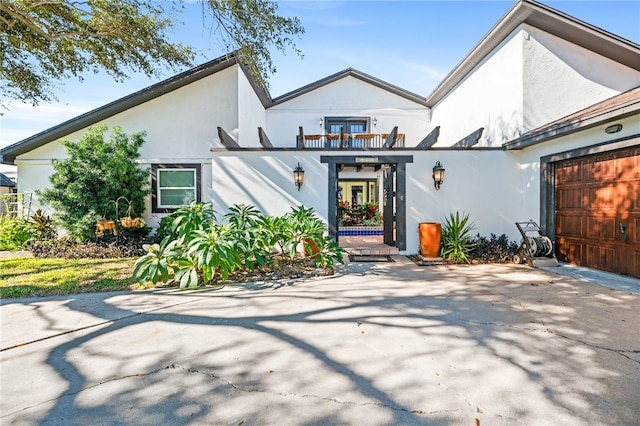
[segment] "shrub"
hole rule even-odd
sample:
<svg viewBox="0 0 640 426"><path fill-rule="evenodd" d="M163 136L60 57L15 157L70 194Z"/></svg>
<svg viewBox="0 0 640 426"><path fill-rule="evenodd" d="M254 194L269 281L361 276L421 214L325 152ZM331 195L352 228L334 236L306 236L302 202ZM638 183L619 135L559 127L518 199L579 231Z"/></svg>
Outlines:
<svg viewBox="0 0 640 426"><path fill-rule="evenodd" d="M474 222L470 222L468 213L461 217L459 212L455 211L455 216L452 212L443 222L442 231L442 241L441 256L449 261L469 263L469 254L474 246L472 239L471 233L475 228Z"/></svg>
<svg viewBox="0 0 640 426"><path fill-rule="evenodd" d="M473 241L473 247L470 253L470 257L480 262L496 262L503 263L510 262L518 251L519 247L518 243L514 241L510 241L506 234L503 234L497 237L495 234L491 233L489 238L477 234Z"/></svg>
<svg viewBox="0 0 640 426"><path fill-rule="evenodd" d="M37 233L37 239L42 240L49 240L57 238L57 232L53 224L52 218L44 213L41 209L38 209L30 218Z"/></svg>
<svg viewBox="0 0 640 426"><path fill-rule="evenodd" d="M136 261L133 277L140 282L178 282L181 288L192 288L220 279L227 280L230 273L240 270L250 270L270 263L270 255L273 248L277 246L284 259L294 260L297 248L301 243L305 249L309 248L309 241L313 241L321 250L315 259L317 266L332 267L335 261L342 262L342 250L333 239L322 236L327 227L315 214L312 209L301 206L283 216L274 218L263 216L254 206L234 205L223 219L227 223L217 224L211 204L193 203L177 210L161 222L160 231L164 237L159 243L144 245L146 253Z"/></svg>
<svg viewBox="0 0 640 426"><path fill-rule="evenodd" d="M130 136L126 134L118 127L114 128L110 138L105 140L106 125L90 128L77 144L67 141L60 142L68 151L68 158L54 162L54 172L50 179L52 184L51 188L36 192L42 201L51 204L55 211L54 218L72 237L81 241L92 240L95 236L95 223L101 217L117 221L115 209L109 209L110 203L124 196L130 203L130 209L138 214L144 213L144 199L149 194L148 183L149 170L139 168L135 160L140 156L138 151L144 142L144 133L137 133Z"/></svg>
<svg viewBox="0 0 640 426"><path fill-rule="evenodd" d="M32 223L21 217L0 216L0 250L5 250L12 251L19 250L25 247L28 242L36 235L36 228Z"/></svg>

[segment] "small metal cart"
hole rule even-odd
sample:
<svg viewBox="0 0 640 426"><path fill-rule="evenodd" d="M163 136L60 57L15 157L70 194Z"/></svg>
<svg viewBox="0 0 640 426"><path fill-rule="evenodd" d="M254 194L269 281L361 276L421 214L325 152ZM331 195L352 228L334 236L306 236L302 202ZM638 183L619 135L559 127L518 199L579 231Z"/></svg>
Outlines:
<svg viewBox="0 0 640 426"><path fill-rule="evenodd" d="M558 266L557 260L554 253L552 242L549 237L542 235L540 228L535 221L531 220L524 222L516 222L515 224L522 236L522 239L517 253L514 257L514 262L519 264L525 262L531 267L552 266Z"/></svg>

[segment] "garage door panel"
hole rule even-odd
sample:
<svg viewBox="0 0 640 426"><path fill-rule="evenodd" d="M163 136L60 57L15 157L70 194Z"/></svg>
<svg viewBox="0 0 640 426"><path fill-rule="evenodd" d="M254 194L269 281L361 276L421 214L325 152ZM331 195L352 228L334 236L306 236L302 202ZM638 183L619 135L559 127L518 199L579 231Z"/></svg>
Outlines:
<svg viewBox="0 0 640 426"><path fill-rule="evenodd" d="M605 185L592 186L587 189L587 204L583 207L595 210L609 209L614 210L616 206L615 205L616 200L614 195L615 195L614 184L607 184Z"/></svg>
<svg viewBox="0 0 640 426"><path fill-rule="evenodd" d="M586 160L586 182L593 183L601 182L604 180L613 180L616 176L615 164L613 155L604 155Z"/></svg>
<svg viewBox="0 0 640 426"><path fill-rule="evenodd" d="M557 227L556 234L561 235L568 237L583 237L583 216L579 213L558 215L556 219L556 223Z"/></svg>
<svg viewBox="0 0 640 426"><path fill-rule="evenodd" d="M640 176L638 160L634 155L630 155L628 156L622 156L616 159L615 165L616 169L616 179L624 181L633 179Z"/></svg>
<svg viewBox="0 0 640 426"><path fill-rule="evenodd" d="M627 239L629 239L632 244L640 244L640 217L634 217L628 221L627 226Z"/></svg>
<svg viewBox="0 0 640 426"><path fill-rule="evenodd" d="M569 161L559 166L556 170L557 180L558 184L563 185L569 184L573 182L577 183L582 181L582 168L580 167L581 161Z"/></svg>
<svg viewBox="0 0 640 426"><path fill-rule="evenodd" d="M631 211L640 212L640 178L636 180L627 183L621 191L621 193L628 201L629 206Z"/></svg>
<svg viewBox="0 0 640 426"><path fill-rule="evenodd" d="M582 188L566 188L558 191L557 202L558 208L563 209L580 209L587 205L587 198L583 196L584 192Z"/></svg>
<svg viewBox="0 0 640 426"><path fill-rule="evenodd" d="M581 265L583 260L583 244L570 239L564 238L559 238L556 245L557 251L557 256L559 260L576 264Z"/></svg>
<svg viewBox="0 0 640 426"><path fill-rule="evenodd" d="M586 264L594 268L604 270L612 270L612 265L617 265L616 250L612 247L607 247L591 245L587 245L586 250ZM619 272L618 270L613 272Z"/></svg>
<svg viewBox="0 0 640 426"><path fill-rule="evenodd" d="M570 263L633 276L640 279L640 145L624 150L574 159L556 164L556 253L559 259Z"/></svg>
<svg viewBox="0 0 640 426"><path fill-rule="evenodd" d="M616 237L616 221L614 217L596 216L587 216L586 238L595 238L613 241Z"/></svg>

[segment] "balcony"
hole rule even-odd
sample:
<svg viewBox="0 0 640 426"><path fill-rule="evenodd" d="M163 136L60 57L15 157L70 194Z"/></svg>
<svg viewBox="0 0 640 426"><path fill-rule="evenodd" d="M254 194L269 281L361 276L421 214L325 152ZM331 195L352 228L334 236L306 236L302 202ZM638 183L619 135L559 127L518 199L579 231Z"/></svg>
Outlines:
<svg viewBox="0 0 640 426"><path fill-rule="evenodd" d="M342 134L342 140L340 134L299 134L297 137L297 145L299 148L320 149L382 149L389 138L389 134L382 133L380 134L366 133ZM400 133L396 133L395 141L387 146L401 147L405 147L405 135Z"/></svg>

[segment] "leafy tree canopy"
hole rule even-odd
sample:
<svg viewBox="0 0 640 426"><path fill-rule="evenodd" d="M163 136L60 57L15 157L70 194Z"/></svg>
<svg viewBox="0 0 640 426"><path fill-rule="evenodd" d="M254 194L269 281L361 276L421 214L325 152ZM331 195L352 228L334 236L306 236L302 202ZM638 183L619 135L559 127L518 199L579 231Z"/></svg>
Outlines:
<svg viewBox="0 0 640 426"><path fill-rule="evenodd" d="M37 192L40 200L51 205L55 209L54 217L68 232L72 237L82 241L91 240L95 235L96 221L101 218L116 220L126 215L142 215L145 208L144 200L149 193L148 183L149 170L139 168L136 163L140 148L144 142L145 133L137 133L129 136L118 127L113 128L109 139L105 140L106 126L91 127L78 143L62 141L63 146L67 149L68 155L66 159L54 162L54 172L50 179L53 187ZM116 217L116 206L114 202L123 196L132 204L120 201L118 214Z"/></svg>
<svg viewBox="0 0 640 426"><path fill-rule="evenodd" d="M72 77L81 78L88 71L97 72L104 70L119 82L132 72L143 72L149 77L160 75L163 66L175 70L191 64L194 58L193 48L170 41L171 30L179 21L179 2L170 3L151 0L16 0L12 1L0 0L0 48L2 63L0 70L0 97L37 104L41 101L55 101L53 90L55 82ZM271 0L202 0L203 14L213 21L212 30L223 44L227 52L238 50L242 59L261 80L266 81L269 74L275 71L268 48L273 46L284 52L289 46L296 51L293 37L305 32L297 18L285 18L277 15L277 4Z"/></svg>

